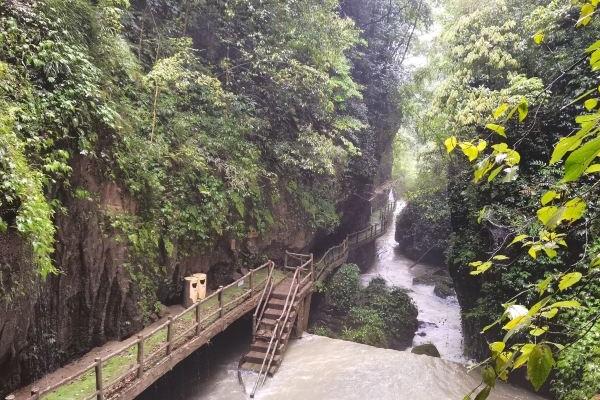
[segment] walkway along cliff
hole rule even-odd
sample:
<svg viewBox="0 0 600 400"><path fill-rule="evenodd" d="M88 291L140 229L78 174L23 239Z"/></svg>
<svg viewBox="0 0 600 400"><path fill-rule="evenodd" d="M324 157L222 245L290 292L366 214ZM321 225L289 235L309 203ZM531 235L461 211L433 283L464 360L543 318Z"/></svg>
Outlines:
<svg viewBox="0 0 600 400"><path fill-rule="evenodd" d="M277 267L273 261L269 261L227 286L223 286L206 298L144 334L138 336L107 356L95 359L94 363L75 372L56 383L45 387L32 386L8 396L6 400L71 399L91 400L122 399L134 399L154 382L193 352L204 345L238 319L254 310L253 339L251 350L244 358L242 367L260 372L252 391L252 395L264 383L266 376L275 373L281 362L289 340L295 332L298 337L307 327L311 298L316 283L325 280L328 275L347 260L350 251L373 241L382 235L392 222L395 203L389 203L375 213L375 219L364 229L347 236L343 242L327 250L318 261L314 262L313 255L296 254L287 252L283 266Z"/></svg>

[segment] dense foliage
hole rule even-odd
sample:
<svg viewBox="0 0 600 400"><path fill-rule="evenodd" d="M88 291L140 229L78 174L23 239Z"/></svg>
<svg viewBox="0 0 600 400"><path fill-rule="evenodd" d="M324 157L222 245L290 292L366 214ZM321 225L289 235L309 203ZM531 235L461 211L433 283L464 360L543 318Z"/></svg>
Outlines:
<svg viewBox="0 0 600 400"><path fill-rule="evenodd" d="M381 278L373 278L367 287L361 289L360 282L360 272L358 266L354 264L345 264L337 270L325 285L321 289L325 299L317 313L319 321L313 328L313 333L380 347L402 349L410 345L417 329L417 310L409 295L402 289L387 286L385 280Z"/></svg>
<svg viewBox="0 0 600 400"><path fill-rule="evenodd" d="M143 1L105 0L99 2L51 0L5 0L0 3L0 232L17 231L30 245L37 270L42 277L60 271L53 259L56 215L69 213L62 205L69 198L99 203L96 187L72 187L72 171L89 164L95 180L117 183L136 204L129 209L105 208L106 223L118 231L131 250L128 268L152 308L154 294L165 277L164 266L168 258L179 258L199 248L210 249L217 241L244 237L250 229L264 232L275 224L273 211L277 204L285 203L312 230L332 231L340 221L336 206L349 194L375 179L379 161L375 147L381 134L394 136L393 123L380 128L369 125L395 115L397 101L391 95L381 98L381 89L394 93L400 74L395 54L385 55L388 73L372 73L371 68L386 46L398 46L398 52L408 46L409 27L428 12L421 6L414 15L396 2L373 1L363 8L352 2L324 1L226 1L151 0ZM376 22L392 3L394 14ZM369 33L361 26L363 18L369 20Z"/></svg>
<svg viewBox="0 0 600 400"><path fill-rule="evenodd" d="M598 383L600 360L598 349L599 319L597 274L599 237L596 170L598 119L597 45L592 40L598 37L600 26L592 17L598 2L582 2L575 7L568 2L515 2L509 0L484 4L467 1L450 2L436 53L431 56L432 67L418 76L424 96L419 105L427 108L425 119L414 118L422 140L434 142L451 153L464 153L445 159L438 154L435 159L447 172L448 202L438 221L443 224L449 212L452 232L447 242L447 259L456 280L471 354L484 358L489 357L478 399L486 398L496 378L507 379L510 371L524 368L531 384L538 391L550 376L550 390L560 399L588 399L600 390ZM479 330L485 332L479 339L471 340Z"/></svg>

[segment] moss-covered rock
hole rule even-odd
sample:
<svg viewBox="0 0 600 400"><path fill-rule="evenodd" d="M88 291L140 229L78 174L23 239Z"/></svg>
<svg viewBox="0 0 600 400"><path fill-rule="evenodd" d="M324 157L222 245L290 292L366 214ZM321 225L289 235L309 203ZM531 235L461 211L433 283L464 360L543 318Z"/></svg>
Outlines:
<svg viewBox="0 0 600 400"><path fill-rule="evenodd" d="M417 315L418 311L408 294L402 289L387 286L386 282L381 278L374 278L366 288L360 288L358 267L353 264L346 264L339 269L322 289L324 296L313 318L317 321L311 330L316 334L322 334L326 332L328 337L334 337L384 348L405 349L410 345L418 327Z"/></svg>

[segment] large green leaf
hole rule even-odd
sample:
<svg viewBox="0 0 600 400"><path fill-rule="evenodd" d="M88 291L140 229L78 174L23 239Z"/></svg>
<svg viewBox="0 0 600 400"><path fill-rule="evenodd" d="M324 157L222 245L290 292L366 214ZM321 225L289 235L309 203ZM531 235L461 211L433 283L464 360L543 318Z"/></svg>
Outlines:
<svg viewBox="0 0 600 400"><path fill-rule="evenodd" d="M576 221L583 217L586 211L587 205L585 201L581 198L577 197L566 202L564 206L562 207L563 211L561 216L561 220L565 220L571 222Z"/></svg>
<svg viewBox="0 0 600 400"><path fill-rule="evenodd" d="M538 219L547 227L552 229L557 226L561 219L562 209L556 206L547 206L538 210L537 213Z"/></svg>
<svg viewBox="0 0 600 400"><path fill-rule="evenodd" d="M554 149L551 157L550 164L554 164L558 162L563 158L565 154L573 149L578 147L581 143L581 138L576 135L576 136L565 137L560 139Z"/></svg>
<svg viewBox="0 0 600 400"><path fill-rule="evenodd" d="M555 199L560 198L560 194L555 191L552 190L547 192L542 196L541 200L541 204L544 206L551 202L551 201Z"/></svg>
<svg viewBox="0 0 600 400"><path fill-rule="evenodd" d="M580 178L581 176L592 162L600 153L600 137L586 143L576 150L571 153L565 162L565 173L562 182L571 182Z"/></svg>
<svg viewBox="0 0 600 400"><path fill-rule="evenodd" d="M448 153L450 153L454 150L458 143L457 137L453 136L448 138L444 141L444 144Z"/></svg>
<svg viewBox="0 0 600 400"><path fill-rule="evenodd" d="M559 284L559 288L562 292L563 291L570 287L574 285L581 280L582 276L583 275L579 272L572 272L574 273L569 273L563 276L560 281Z"/></svg>
<svg viewBox="0 0 600 400"><path fill-rule="evenodd" d="M527 366L527 376L536 391L538 391L546 381L554 364L554 359L551 350L548 345L540 344L535 346L529 355Z"/></svg>
<svg viewBox="0 0 600 400"><path fill-rule="evenodd" d="M487 124L486 127L487 128L493 131L499 135L505 137L506 137L506 128L500 125L496 124L489 123L491 124Z"/></svg>
<svg viewBox="0 0 600 400"><path fill-rule="evenodd" d="M510 104L504 103L500 105L493 113L494 118L497 119L504 115L508 109Z"/></svg>
<svg viewBox="0 0 600 400"><path fill-rule="evenodd" d="M518 106L519 119L520 123L524 121L528 114L528 103L526 98L523 98Z"/></svg>

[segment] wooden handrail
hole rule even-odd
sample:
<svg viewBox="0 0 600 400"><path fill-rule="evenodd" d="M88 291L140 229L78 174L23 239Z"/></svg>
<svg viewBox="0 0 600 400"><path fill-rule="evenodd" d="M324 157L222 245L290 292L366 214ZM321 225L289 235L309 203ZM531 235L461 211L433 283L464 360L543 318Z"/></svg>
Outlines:
<svg viewBox="0 0 600 400"><path fill-rule="evenodd" d="M102 380L102 365L133 347L137 349L137 361L136 366L115 380L110 386L122 380L128 375L137 370L136 379L142 379L145 361L152 359L144 354L144 341L166 328L168 329L166 344L160 347L160 351L167 347L167 355L156 362L161 362L174 350L178 339L187 335L192 329L196 329L195 336L199 336L203 329L202 324L217 314L222 317L228 306L254 293L255 285L254 278L256 273L265 268L270 268L266 279L260 283L265 283L258 305L264 302L264 297L274 289L273 274L274 265L273 261L268 262L253 270L237 280L215 292L154 328L143 336L139 335L134 341L126 343L102 359L91 364L56 383L41 390L33 389L29 400L39 399L44 395L72 382L87 373L93 370L100 387L90 398L103 399L105 395ZM320 279L322 275L332 265L347 256L351 245L358 245L381 235L390 223L396 204L390 201L386 206L379 210L381 220L359 231L347 235L343 242L328 249L316 263L312 255L286 252L286 267L288 256L301 262L301 266L295 267L294 280L286 299L286 303L297 295L297 290L310 279ZM244 292L227 303L223 305L223 292L249 278L249 290ZM186 330L184 334L173 332L175 323L193 310L195 314L196 323ZM219 297L219 308L201 320L201 306L216 296ZM306 271L310 269L305 277L300 280L298 274ZM288 304L286 311L286 322L292 306ZM254 315L258 317L261 312L258 307ZM262 314L265 309L266 305L262 307Z"/></svg>
<svg viewBox="0 0 600 400"><path fill-rule="evenodd" d="M272 265L272 260L268 262L253 270L237 280L218 291L213 293L202 300L196 303L154 328L143 336L139 335L134 341L125 343L120 347L98 361L98 360L73 374L52 385L47 387L42 390L35 390L29 398L31 400L38 399L47 394L56 390L61 387L71 383L90 371L94 371L95 378L96 382L100 382L101 389L97 388L95 393L89 398L104 399L105 395L104 390L105 390L102 379L102 365L106 363L135 346L137 359L136 365L124 373L113 379L108 387L112 386L121 381L137 370L135 379L139 379L143 376L144 364L145 358L150 359L160 351L167 349L167 353L172 352L175 348L175 342L184 335L174 335L173 328L173 324L191 311L195 311L197 317L199 316L201 306L216 296L221 296L221 306L222 304L222 292L237 285L242 281L259 271ZM167 339L166 343L148 357L145 357L144 350L144 342L150 337L171 325L171 335ZM191 326L197 329L195 336L197 336L202 332L201 324L217 313L221 313L224 309L221 307L200 321L196 321L196 325ZM248 290L244 292L228 303L224 307L231 304L248 295ZM158 363L168 357L168 354L156 362ZM188 334L191 328L186 331Z"/></svg>

